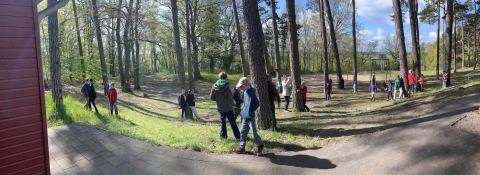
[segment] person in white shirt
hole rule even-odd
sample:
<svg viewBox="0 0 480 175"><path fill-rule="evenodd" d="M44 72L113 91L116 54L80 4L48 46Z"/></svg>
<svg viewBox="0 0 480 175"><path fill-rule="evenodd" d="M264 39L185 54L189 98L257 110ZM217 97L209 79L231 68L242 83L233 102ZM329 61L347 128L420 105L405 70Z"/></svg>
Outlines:
<svg viewBox="0 0 480 175"><path fill-rule="evenodd" d="M282 95L284 96L285 101L284 108L284 112L289 112L288 110L289 102L290 104L291 88L291 77L286 75L283 75L282 87L283 89Z"/></svg>

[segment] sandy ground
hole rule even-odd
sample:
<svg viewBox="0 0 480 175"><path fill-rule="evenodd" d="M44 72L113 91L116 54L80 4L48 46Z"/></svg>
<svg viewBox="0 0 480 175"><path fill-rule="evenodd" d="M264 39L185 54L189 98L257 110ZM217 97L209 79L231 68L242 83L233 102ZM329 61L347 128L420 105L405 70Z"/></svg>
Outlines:
<svg viewBox="0 0 480 175"><path fill-rule="evenodd" d="M465 117L458 121L458 122L453 126L458 128L474 134L480 139L480 110L476 110L478 111L473 111L465 114Z"/></svg>

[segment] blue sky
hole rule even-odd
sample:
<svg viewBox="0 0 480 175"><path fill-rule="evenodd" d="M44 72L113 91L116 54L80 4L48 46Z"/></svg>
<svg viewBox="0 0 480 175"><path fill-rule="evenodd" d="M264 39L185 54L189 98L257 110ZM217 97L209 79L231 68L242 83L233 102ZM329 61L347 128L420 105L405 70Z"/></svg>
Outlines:
<svg viewBox="0 0 480 175"><path fill-rule="evenodd" d="M368 38L375 39L381 39L389 34L395 34L395 28L394 24L390 19L390 15L394 14L393 13L392 4L392 0L356 0L357 21L363 24L363 29L362 33L368 36ZM420 42L431 42L435 41L436 37L436 25L431 25L424 23L420 23ZM404 24L405 37L410 39L410 27L409 22L408 15ZM285 4L286 0L279 0L278 6L279 8L278 13L280 14L286 11L285 8ZM419 9L422 10L425 6L425 0L419 0ZM296 0L295 3L304 6L308 0ZM460 3L462 3L466 0L459 0Z"/></svg>

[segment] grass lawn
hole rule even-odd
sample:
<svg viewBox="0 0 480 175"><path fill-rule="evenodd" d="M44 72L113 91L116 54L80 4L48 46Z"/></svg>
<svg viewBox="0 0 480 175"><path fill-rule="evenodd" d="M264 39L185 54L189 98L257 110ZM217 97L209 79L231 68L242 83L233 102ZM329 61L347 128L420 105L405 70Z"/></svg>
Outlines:
<svg viewBox="0 0 480 175"><path fill-rule="evenodd" d="M463 96L480 91L480 82L478 77L473 81L467 81L467 76L470 71L462 71L452 75L452 86L447 89L441 89L441 82L434 79L433 72L424 72L427 81L426 92L418 93L412 98L408 98L395 101L385 101L386 93L378 93L376 102L369 102L368 86L369 72L359 76L359 93L351 94L351 82L346 81L346 90L333 89L332 102L324 102L322 77L316 75L304 75L301 79L306 81L309 88L308 96L311 101L306 104L311 108L311 112L299 113L284 113L282 109L276 109L279 127L278 131L259 131L260 135L267 145L270 152L292 151L321 148L327 144L362 136L400 125L441 107ZM219 137L219 121L215 103L208 98L211 86L216 81L216 74L202 73L204 80L196 82L197 109L206 122L184 121L180 120L180 111L177 107L177 97L180 91L177 87L176 75L161 75L149 76L142 78L142 90L134 90L134 95L119 92L119 99L118 106L121 117L109 116L107 108L107 100L98 90L97 106L99 110L99 114L82 109L83 105L83 99L79 93L80 85L65 87L63 91L68 94L64 100L64 110L54 110L54 104L50 95L46 95L48 126L53 127L74 122L84 122L123 135L151 143L168 147L206 152L227 153L238 146L228 125L227 127L229 139L223 141ZM229 75L230 84L234 85L241 75ZM247 144L247 150L251 150L255 145L251 139ZM149 98L143 98L143 94L148 94ZM236 120L239 125L241 120Z"/></svg>

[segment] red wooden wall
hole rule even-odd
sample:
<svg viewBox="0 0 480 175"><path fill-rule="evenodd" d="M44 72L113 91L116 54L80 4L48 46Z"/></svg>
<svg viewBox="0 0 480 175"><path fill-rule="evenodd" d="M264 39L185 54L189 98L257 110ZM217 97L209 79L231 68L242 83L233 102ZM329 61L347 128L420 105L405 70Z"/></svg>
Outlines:
<svg viewBox="0 0 480 175"><path fill-rule="evenodd" d="M42 66L39 35L39 26L37 14L37 5L36 0L0 0L0 174L49 174L48 140L47 133Z"/></svg>

